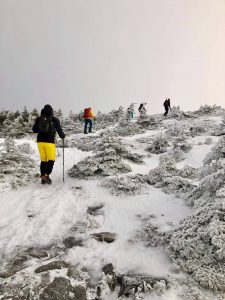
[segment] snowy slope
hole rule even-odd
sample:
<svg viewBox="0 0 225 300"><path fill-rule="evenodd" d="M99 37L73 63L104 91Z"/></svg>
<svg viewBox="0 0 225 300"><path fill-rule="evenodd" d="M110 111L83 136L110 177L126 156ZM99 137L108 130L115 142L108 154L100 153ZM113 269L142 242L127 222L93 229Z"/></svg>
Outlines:
<svg viewBox="0 0 225 300"><path fill-rule="evenodd" d="M156 247L146 247L146 241L137 234L143 229L143 225L152 215L151 224L157 226L157 230L163 234L178 227L180 221L193 213L193 208L187 206L184 201L174 194L167 193L153 186L146 186L140 194L128 195L122 194L116 195L100 185L101 178L71 178L67 173L72 166L93 153L80 150L76 148L65 148L65 183L62 182L62 149L59 147L57 160L51 177L54 183L50 186L42 186L38 180L16 190L7 189L1 191L0 208L0 256L3 264L7 265L10 259L17 253L31 247L42 248L52 244L60 246L65 238L72 237L82 240L83 246L70 248L62 254L63 260L74 266L79 266L79 270L83 268L91 274L92 280L97 282L100 276L102 267L111 262L119 274L134 273L171 278L177 282L188 275L181 272L175 273L173 269L173 264L164 248L160 246ZM122 138L123 143L129 149L140 154L145 155L143 164L136 164L128 160L124 160L133 169L129 175L141 174L145 175L152 169L157 168L161 154L155 154L147 155L144 144L140 142L140 138L150 138L162 134L161 130L146 130L145 133ZM188 142L193 145L192 149L185 155L185 159L175 165L179 169L187 165L197 168L201 167L203 160L220 138L209 135L188 137ZM166 299L176 300L181 299L181 290L185 288L178 284L163 293L143 294L141 299L162 300ZM41 264L35 260L29 262L26 270L20 271L11 279L3 279L9 284L15 280L19 282ZM91 234L100 232L111 232L116 234L116 240L112 243L102 243L92 238ZM34 139L16 140L17 144L28 142L34 151L33 157L36 162L38 171L39 159ZM117 299L118 292L110 292L106 289L103 293L103 299ZM87 213L88 208L99 204L103 206L95 216ZM163 135L169 125L173 126L176 120L171 119L163 122ZM56 276L66 276L61 270L51 272L51 280ZM203 292L205 299L217 299L215 295L211 296L207 291ZM212 116L211 120L219 124L222 117ZM205 144L205 140L209 137L213 138L210 144ZM94 299L89 290L88 299ZM82 135L76 135L75 138L80 139ZM32 275L30 280L38 280ZM178 122L183 126L184 122L182 120ZM99 135L95 134L97 140Z"/></svg>

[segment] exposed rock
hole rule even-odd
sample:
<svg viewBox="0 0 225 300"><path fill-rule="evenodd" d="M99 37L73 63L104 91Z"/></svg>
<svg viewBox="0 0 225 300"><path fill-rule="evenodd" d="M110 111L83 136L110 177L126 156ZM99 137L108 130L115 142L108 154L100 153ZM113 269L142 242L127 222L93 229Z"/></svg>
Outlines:
<svg viewBox="0 0 225 300"><path fill-rule="evenodd" d="M43 291L40 296L40 300L86 300L86 291L84 287L83 286L79 286L73 287L68 279L61 277L56 277L53 282L48 285Z"/></svg>
<svg viewBox="0 0 225 300"><path fill-rule="evenodd" d="M64 246L69 249L75 247L75 246L79 246L82 247L83 245L83 240L81 239L77 239L74 237L69 237L63 240L63 242Z"/></svg>
<svg viewBox="0 0 225 300"><path fill-rule="evenodd" d="M113 263L110 263L106 265L102 268L102 270L105 274L106 275L113 275L114 273L114 268L112 264Z"/></svg>
<svg viewBox="0 0 225 300"><path fill-rule="evenodd" d="M29 256L40 259L48 257L48 252L44 250L36 248L31 248L26 251L26 252Z"/></svg>
<svg viewBox="0 0 225 300"><path fill-rule="evenodd" d="M116 234L114 233L106 232L103 232L99 233L95 233L90 235L92 236L97 240L103 242L111 243L111 242L115 241L116 237Z"/></svg>
<svg viewBox="0 0 225 300"><path fill-rule="evenodd" d="M3 271L0 271L0 278L7 278L12 276L16 273L22 270L26 267L26 263L28 259L29 258L25 255L21 255L10 261L4 269Z"/></svg>
<svg viewBox="0 0 225 300"><path fill-rule="evenodd" d="M102 211L101 210L104 206L104 204L99 204L99 205L88 207L87 212L89 214L94 216L97 215L102 214Z"/></svg>
<svg viewBox="0 0 225 300"><path fill-rule="evenodd" d="M37 273L40 273L48 271L57 269L68 268L69 266L69 264L64 261L53 261L48 264L44 265L41 266L34 270L36 271L33 272Z"/></svg>

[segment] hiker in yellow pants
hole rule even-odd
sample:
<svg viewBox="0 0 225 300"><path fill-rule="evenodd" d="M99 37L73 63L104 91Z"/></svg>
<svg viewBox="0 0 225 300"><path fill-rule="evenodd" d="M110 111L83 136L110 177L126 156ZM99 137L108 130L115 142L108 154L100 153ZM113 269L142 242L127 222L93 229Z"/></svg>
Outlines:
<svg viewBox="0 0 225 300"><path fill-rule="evenodd" d="M41 176L41 183L43 184L48 183L46 184L51 184L52 182L49 176L52 172L56 156L55 153L55 136L57 131L60 138L64 139L65 135L61 127L59 119L54 116L52 107L49 105L45 105L41 112L41 116L37 118L33 127L33 132L38 133L37 138L37 143L41 162L40 166Z"/></svg>

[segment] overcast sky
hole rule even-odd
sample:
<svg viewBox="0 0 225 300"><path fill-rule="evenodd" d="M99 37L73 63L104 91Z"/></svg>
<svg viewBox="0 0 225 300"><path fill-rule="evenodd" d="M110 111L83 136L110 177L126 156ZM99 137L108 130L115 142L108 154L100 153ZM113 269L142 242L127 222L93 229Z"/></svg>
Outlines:
<svg viewBox="0 0 225 300"><path fill-rule="evenodd" d="M225 0L0 0L0 109L22 109L25 105L30 109L34 107L40 108L47 102L56 108L61 107L66 113L70 110L79 111L89 105L95 110L108 111L121 105L126 106L132 102L147 102L149 112L158 112L162 110L162 103L166 97L170 97L173 105L180 105L183 110L191 110L197 108L202 104L216 104L225 106Z"/></svg>

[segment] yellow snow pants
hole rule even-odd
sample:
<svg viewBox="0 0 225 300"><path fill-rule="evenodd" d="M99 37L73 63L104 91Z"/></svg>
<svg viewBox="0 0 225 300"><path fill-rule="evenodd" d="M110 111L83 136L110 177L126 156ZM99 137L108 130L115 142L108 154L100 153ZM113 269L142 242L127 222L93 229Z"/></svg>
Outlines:
<svg viewBox="0 0 225 300"><path fill-rule="evenodd" d="M38 142L37 144L40 156L41 161L46 162L51 161L49 160L55 161L56 155L55 146L56 145L52 143Z"/></svg>

